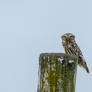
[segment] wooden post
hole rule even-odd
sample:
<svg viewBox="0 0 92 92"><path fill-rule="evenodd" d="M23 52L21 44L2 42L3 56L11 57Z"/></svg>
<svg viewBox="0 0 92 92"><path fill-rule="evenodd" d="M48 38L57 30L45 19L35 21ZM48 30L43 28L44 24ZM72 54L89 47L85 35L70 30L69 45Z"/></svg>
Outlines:
<svg viewBox="0 0 92 92"><path fill-rule="evenodd" d="M37 92L75 92L76 77L77 69L77 57L64 54L60 53L44 53L40 55L39 60L39 70L38 83L38 87Z"/></svg>

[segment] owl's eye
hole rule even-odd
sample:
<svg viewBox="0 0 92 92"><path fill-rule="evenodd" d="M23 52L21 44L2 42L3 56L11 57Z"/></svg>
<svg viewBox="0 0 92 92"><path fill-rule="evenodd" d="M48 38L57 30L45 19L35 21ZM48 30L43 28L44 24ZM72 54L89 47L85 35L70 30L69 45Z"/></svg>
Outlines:
<svg viewBox="0 0 92 92"><path fill-rule="evenodd" d="M71 40L72 39L76 38L74 36L70 36Z"/></svg>
<svg viewBox="0 0 92 92"><path fill-rule="evenodd" d="M64 39L66 39L66 36L61 37Z"/></svg>

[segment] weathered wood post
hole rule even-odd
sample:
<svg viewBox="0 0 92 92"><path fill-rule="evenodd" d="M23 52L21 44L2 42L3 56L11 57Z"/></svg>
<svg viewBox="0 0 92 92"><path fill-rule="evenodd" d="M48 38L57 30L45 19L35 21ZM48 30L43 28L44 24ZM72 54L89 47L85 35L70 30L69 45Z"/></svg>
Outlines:
<svg viewBox="0 0 92 92"><path fill-rule="evenodd" d="M39 79L38 83L38 87L37 92L75 92L76 77L77 69L77 57L64 54L60 53L44 53L40 55L39 60L39 75L38 79Z"/></svg>

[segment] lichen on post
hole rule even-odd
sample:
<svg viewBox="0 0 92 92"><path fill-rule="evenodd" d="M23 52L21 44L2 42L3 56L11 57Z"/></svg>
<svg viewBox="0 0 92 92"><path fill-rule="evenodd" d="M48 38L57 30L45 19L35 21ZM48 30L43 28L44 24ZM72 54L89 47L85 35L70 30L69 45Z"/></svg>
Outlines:
<svg viewBox="0 0 92 92"><path fill-rule="evenodd" d="M76 77L77 69L77 61L78 63L77 57L68 55L61 53L44 53L40 55L39 60L39 70L38 83L38 87L37 92L75 92Z"/></svg>

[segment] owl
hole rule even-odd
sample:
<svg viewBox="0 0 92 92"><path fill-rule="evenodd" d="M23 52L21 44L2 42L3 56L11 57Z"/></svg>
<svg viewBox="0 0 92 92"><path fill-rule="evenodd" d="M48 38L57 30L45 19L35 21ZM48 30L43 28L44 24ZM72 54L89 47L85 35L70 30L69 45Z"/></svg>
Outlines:
<svg viewBox="0 0 92 92"><path fill-rule="evenodd" d="M67 33L63 35L62 34L61 40L62 38L62 43L66 54L73 55L77 56L78 58L78 65L84 68L87 72L88 74L89 72L89 70L86 63L82 53L75 40L75 36L71 33Z"/></svg>

